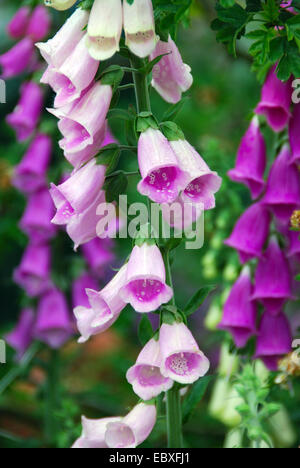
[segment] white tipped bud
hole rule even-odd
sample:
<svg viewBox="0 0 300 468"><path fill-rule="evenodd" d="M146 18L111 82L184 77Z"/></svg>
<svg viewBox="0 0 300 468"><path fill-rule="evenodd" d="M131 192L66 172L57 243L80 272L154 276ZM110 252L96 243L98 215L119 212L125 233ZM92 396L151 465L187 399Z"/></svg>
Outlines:
<svg viewBox="0 0 300 468"><path fill-rule="evenodd" d="M51 7L57 10L62 11L66 10L70 8L75 4L77 0L44 0L45 5L49 7Z"/></svg>

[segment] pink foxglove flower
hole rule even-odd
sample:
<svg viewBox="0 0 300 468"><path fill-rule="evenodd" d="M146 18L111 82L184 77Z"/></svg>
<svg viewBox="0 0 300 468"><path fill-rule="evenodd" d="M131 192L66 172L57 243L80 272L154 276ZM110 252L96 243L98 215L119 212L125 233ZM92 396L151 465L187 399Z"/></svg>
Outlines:
<svg viewBox="0 0 300 468"><path fill-rule="evenodd" d="M275 215L281 222L286 223L288 222L293 212L300 203L300 184L299 173L296 165L292 164L290 150L288 145L285 145L282 149L279 155L275 160L271 168L267 184L266 192L262 202L263 203L272 210Z"/></svg>
<svg viewBox="0 0 300 468"><path fill-rule="evenodd" d="M97 165L96 159L91 161L78 170L73 172L69 179L58 186L51 184L50 192L57 210L56 214L52 221L53 223L61 225L68 224L71 217L82 213L89 209L91 205L97 197L104 183L106 167Z"/></svg>
<svg viewBox="0 0 300 468"><path fill-rule="evenodd" d="M159 343L155 338L152 338L146 345L140 353L134 366L127 371L126 377L128 382L132 384L134 392L143 400L149 400L157 396L162 392L166 392L172 387L174 382L170 378L162 376L160 369L162 362Z"/></svg>
<svg viewBox="0 0 300 468"><path fill-rule="evenodd" d="M189 144L187 140L180 139L175 141L170 141L170 144L179 162L181 168L188 176L182 195L183 201L190 201L203 204L205 210L211 209L215 207L215 199L214 195L220 188L222 180L216 172L211 171L209 167L193 147Z"/></svg>
<svg viewBox="0 0 300 468"><path fill-rule="evenodd" d="M190 384L196 381L208 372L210 364L208 359L199 348L189 329L182 323L174 323L171 325L164 323L163 324L160 330L159 341L162 359L161 371L162 375L183 384Z"/></svg>
<svg viewBox="0 0 300 468"><path fill-rule="evenodd" d="M254 117L246 133L242 139L238 152L236 164L235 168L228 172L229 177L234 181L244 183L249 189L253 199L254 199L261 195L265 184L263 177L266 166L266 146L263 135L260 130L258 117Z"/></svg>
<svg viewBox="0 0 300 468"><path fill-rule="evenodd" d="M155 32L155 26L152 2L151 0L134 0L131 5L128 1L123 2L124 22L124 27L126 39L126 44L134 54L142 58L149 56L154 51L158 38Z"/></svg>
<svg viewBox="0 0 300 468"><path fill-rule="evenodd" d="M192 86L193 80L191 73L191 68L187 65L183 63L180 53L175 43L169 35L168 42L159 41L154 51L150 57L150 61L161 55L168 54L161 58L158 64L155 65L152 72L152 85L165 101L175 104L181 100L182 93L187 91Z"/></svg>
<svg viewBox="0 0 300 468"><path fill-rule="evenodd" d="M34 193L30 196L24 213L20 222L20 227L28 236L31 242L36 244L45 242L51 239L56 234L56 227L51 222L55 212L54 205L48 190L44 188Z"/></svg>
<svg viewBox="0 0 300 468"><path fill-rule="evenodd" d="M263 247L266 241L268 236L271 217L265 206L260 203L256 203L249 207L242 215L237 222L231 235L224 243L229 246L235 248L238 252L242 263L248 262L250 259L261 256Z"/></svg>
<svg viewBox="0 0 300 468"><path fill-rule="evenodd" d="M16 13L12 19L8 24L6 29L9 36L15 39L18 39L24 36L26 32L29 20L30 14L30 8L26 6L19 8Z"/></svg>
<svg viewBox="0 0 300 468"><path fill-rule="evenodd" d="M86 292L86 289L91 289L96 290L98 287L97 281L90 274L84 273L73 282L72 287L72 305L74 309L79 306L89 308L90 306Z"/></svg>
<svg viewBox="0 0 300 468"><path fill-rule="evenodd" d="M88 419L82 416L82 432L81 437L76 440L72 447L74 449L91 449L108 448L108 447L105 441L105 435L108 423L118 422L123 419L120 417L114 417L106 418L95 420Z"/></svg>
<svg viewBox="0 0 300 468"><path fill-rule="evenodd" d="M7 122L16 132L18 141L23 141L30 137L38 124L42 112L43 104L43 94L39 85L32 81L24 83L21 88L21 97L19 102L13 112L6 117Z"/></svg>
<svg viewBox="0 0 300 468"><path fill-rule="evenodd" d="M255 357L260 358L271 371L276 371L278 367L278 362L282 357L290 352L292 340L291 331L289 321L283 312L276 316L273 316L267 313L264 313L260 324Z"/></svg>
<svg viewBox="0 0 300 468"><path fill-rule="evenodd" d="M266 251L259 261L256 272L255 279L255 287L252 299L262 302L269 313L275 315L279 313L287 299L292 299L292 277L288 261L278 244L276 238L272 238Z"/></svg>
<svg viewBox="0 0 300 468"><path fill-rule="evenodd" d="M86 342L91 336L104 332L117 320L122 310L125 308L126 304L122 299L120 295L120 290L124 283L126 278L127 265L125 265L115 276L105 288L99 292L91 289L86 290L90 306L90 308L82 307L77 307L73 310L77 321L77 326L81 336L78 341L82 343Z"/></svg>
<svg viewBox="0 0 300 468"><path fill-rule="evenodd" d="M14 281L25 290L29 297L35 297L45 292L49 288L50 282L50 260L51 256L50 247L46 245L29 245L26 249L22 258L21 263L18 268L14 272Z"/></svg>
<svg viewBox="0 0 300 468"><path fill-rule="evenodd" d="M51 17L47 9L42 5L38 5L33 11L29 21L28 27L26 33L27 36L31 38L35 42L41 40L48 35L50 30L51 24Z"/></svg>
<svg viewBox="0 0 300 468"><path fill-rule="evenodd" d="M35 324L34 334L37 339L48 344L51 348L56 349L64 345L74 333L66 299L62 292L57 289L51 289L41 297L38 307L36 326Z"/></svg>
<svg viewBox="0 0 300 468"><path fill-rule="evenodd" d="M261 100L255 111L256 113L265 115L268 123L275 132L281 132L287 125L291 115L290 113L291 99L292 93L291 80L284 82L280 81L276 73L276 65L270 71L263 86Z"/></svg>
<svg viewBox="0 0 300 468"><path fill-rule="evenodd" d="M247 265L242 271L241 275L233 286L229 296L224 306L224 311L222 320L219 325L219 328L229 331L233 336L236 346L240 348L244 347L251 336L256 333L256 323L257 309L256 305L252 300L253 287L251 283L251 275L249 267Z"/></svg>
<svg viewBox="0 0 300 468"><path fill-rule="evenodd" d="M103 275L105 267L106 266L112 263L115 257L113 253L110 250L110 244L109 239L100 239L97 237L82 246L83 255L89 266L92 271L100 276Z"/></svg>
<svg viewBox="0 0 300 468"><path fill-rule="evenodd" d="M292 152L292 163L296 163L299 164L300 160L300 134L299 130L300 126L300 103L294 106L292 117L290 121L289 128L289 140Z"/></svg>
<svg viewBox="0 0 300 468"><path fill-rule="evenodd" d="M86 41L86 45L91 56L92 57L97 60L106 60L113 56L119 49L119 43L122 31L123 19L122 5L121 0L111 0L108 2L105 0L95 0L92 7L88 25L88 31Z"/></svg>
<svg viewBox="0 0 300 468"><path fill-rule="evenodd" d="M50 162L52 147L52 142L50 137L44 134L37 134L31 143L21 162L16 166L12 182L15 187L22 192L27 193L32 193L42 188L47 186L46 173Z"/></svg>
<svg viewBox="0 0 300 468"><path fill-rule="evenodd" d="M198 221L201 215L203 214L204 206L202 203L193 202L191 199L183 201L181 194L176 201L171 204L163 203L160 206L163 218L166 223L170 226L181 231L185 230L186 231L191 227L194 222Z"/></svg>
<svg viewBox="0 0 300 468"><path fill-rule="evenodd" d="M187 175L181 169L174 152L169 142L159 130L149 128L140 135L138 146L138 158L140 171L142 176L142 180L138 185L138 191L143 195L147 196L152 200L158 203L171 202L176 200L181 190L186 184Z"/></svg>
<svg viewBox="0 0 300 468"><path fill-rule="evenodd" d="M131 254L128 264L126 282L121 291L121 297L126 303L130 303L133 308L138 312L143 313L151 312L156 310L163 304L169 302L173 295L173 291L171 287L166 284L166 274L163 259L159 248L155 245L149 245L145 243L141 246L135 246Z"/></svg>
<svg viewBox="0 0 300 468"><path fill-rule="evenodd" d="M33 328L35 321L35 315L33 309L27 308L22 310L19 320L14 330L5 336L5 341L13 348L17 351L17 359L20 360L30 345L32 341L33 337Z"/></svg>
<svg viewBox="0 0 300 468"><path fill-rule="evenodd" d="M24 38L10 49L10 50L1 55L0 56L0 66L3 68L2 73L0 76L4 79L13 77L23 73L25 69L29 68L33 60L34 54L34 45L32 41L28 38Z"/></svg>

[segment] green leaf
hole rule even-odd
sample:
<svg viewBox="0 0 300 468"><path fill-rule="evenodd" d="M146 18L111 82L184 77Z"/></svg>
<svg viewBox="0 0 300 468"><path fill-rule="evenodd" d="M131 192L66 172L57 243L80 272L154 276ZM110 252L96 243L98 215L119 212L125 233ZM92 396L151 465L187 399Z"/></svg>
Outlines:
<svg viewBox="0 0 300 468"><path fill-rule="evenodd" d="M262 4L261 0L246 0L246 10L249 12L258 12L262 10Z"/></svg>
<svg viewBox="0 0 300 468"><path fill-rule="evenodd" d="M184 400L182 407L183 423L187 422L197 406L204 396L208 386L213 376L206 376L201 378L194 384Z"/></svg>
<svg viewBox="0 0 300 468"><path fill-rule="evenodd" d="M116 65L111 65L101 73L99 79L101 80L101 84L106 85L111 85L113 89L113 92L115 92L123 79L124 75L124 72L120 66Z"/></svg>
<svg viewBox="0 0 300 468"><path fill-rule="evenodd" d="M286 21L286 26L288 41L289 41L293 40L296 35L297 38L300 34L300 15L296 15Z"/></svg>
<svg viewBox="0 0 300 468"><path fill-rule="evenodd" d="M171 54L169 53L165 53L167 54L162 54L158 56L145 65L144 67L140 68L139 69L140 72L144 74L149 74L157 63L159 63L161 59L165 56Z"/></svg>
<svg viewBox="0 0 300 468"><path fill-rule="evenodd" d="M275 0L267 0L265 4L263 5L263 9L264 13L263 14L263 18L265 18L267 22L274 23L278 20L280 12L279 5L278 7L278 2Z"/></svg>
<svg viewBox="0 0 300 468"><path fill-rule="evenodd" d="M126 176L122 173L121 173L113 177L107 182L105 184L106 202L111 203L114 201L118 201L119 196L124 193L125 193L128 185L128 180Z"/></svg>
<svg viewBox="0 0 300 468"><path fill-rule="evenodd" d="M198 310L210 293L211 292L215 289L215 285L209 285L211 286L206 286L199 289L195 295L192 298L187 305L184 310L185 315L188 316L192 315L192 314Z"/></svg>
<svg viewBox="0 0 300 468"><path fill-rule="evenodd" d="M175 123L171 121L165 121L167 122L162 122L160 125L162 131L164 135L169 141L173 141L184 140L184 135L180 127Z"/></svg>
<svg viewBox="0 0 300 468"><path fill-rule="evenodd" d="M235 27L237 29L246 24L248 20L248 15L247 11L237 4L236 4L231 8L225 8L219 5L217 5L218 18L223 21L223 22L228 23Z"/></svg>
<svg viewBox="0 0 300 468"><path fill-rule="evenodd" d="M270 54L269 54L271 62L274 63L278 61L282 56L284 52L284 40L280 37L274 38L276 39L271 40L269 45L270 47Z"/></svg>
<svg viewBox="0 0 300 468"><path fill-rule="evenodd" d="M97 159L97 164L108 166L107 167L106 175L108 175L114 171L118 164L120 158L121 152L118 145L113 143L106 146L102 148L99 152L96 157Z"/></svg>
<svg viewBox="0 0 300 468"><path fill-rule="evenodd" d="M148 314L143 314L139 324L138 333L138 335L140 342L142 346L145 346L148 341L153 337L153 330L152 325L147 315Z"/></svg>
<svg viewBox="0 0 300 468"><path fill-rule="evenodd" d="M294 41L287 44L285 52L280 61L277 68L277 75L279 79L283 81L287 81L291 75L297 76L296 77L300 76L300 64L299 51L296 43Z"/></svg>
<svg viewBox="0 0 300 468"><path fill-rule="evenodd" d="M113 108L115 109L110 109L107 115L107 116L108 119L113 118L118 118L124 120L133 120L134 118L130 112L124 109L118 108Z"/></svg>
<svg viewBox="0 0 300 468"><path fill-rule="evenodd" d="M225 8L229 8L233 6L234 6L235 2L235 0L220 0L220 2L221 6Z"/></svg>
<svg viewBox="0 0 300 468"><path fill-rule="evenodd" d="M175 119L189 98L188 97L184 97L181 101L176 104L169 107L164 114L162 120L166 121L175 120Z"/></svg>

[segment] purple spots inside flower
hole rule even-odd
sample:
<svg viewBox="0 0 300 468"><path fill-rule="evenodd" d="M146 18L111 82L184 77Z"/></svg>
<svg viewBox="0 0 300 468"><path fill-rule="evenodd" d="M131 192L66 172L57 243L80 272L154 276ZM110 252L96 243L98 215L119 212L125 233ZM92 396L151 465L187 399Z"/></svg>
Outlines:
<svg viewBox="0 0 300 468"><path fill-rule="evenodd" d="M214 183L214 175L210 174L208 174L199 177L191 181L187 187L186 188L184 192L188 197L194 200L204 201L204 198L210 195L210 193L213 189L215 184Z"/></svg>
<svg viewBox="0 0 300 468"><path fill-rule="evenodd" d="M174 184L177 178L177 171L176 167L171 166L164 168L158 169L150 173L150 175L145 179L145 183L153 189L153 192L156 192L155 196L163 201L172 200L176 197L178 192L176 188L175 184Z"/></svg>
<svg viewBox="0 0 300 468"><path fill-rule="evenodd" d="M201 356L194 353L184 352L178 353L172 355L167 358L166 365L167 369L172 372L179 376L183 376L187 375L192 372L199 367L199 364L201 360Z"/></svg>
<svg viewBox="0 0 300 468"><path fill-rule="evenodd" d="M69 202L66 201L60 208L56 215L57 221L58 223L58 220L64 223L68 222L69 219L73 216L74 212L74 210Z"/></svg>
<svg viewBox="0 0 300 468"><path fill-rule="evenodd" d="M121 448L132 447L135 443L135 438L133 433L130 427L125 424L121 422L117 422L108 424L107 429L105 436L105 440L108 446L112 448Z"/></svg>
<svg viewBox="0 0 300 468"><path fill-rule="evenodd" d="M150 302L158 296L163 292L163 284L159 281L152 279L144 279L136 280L131 282L130 287L131 291L135 296L140 303L146 302Z"/></svg>

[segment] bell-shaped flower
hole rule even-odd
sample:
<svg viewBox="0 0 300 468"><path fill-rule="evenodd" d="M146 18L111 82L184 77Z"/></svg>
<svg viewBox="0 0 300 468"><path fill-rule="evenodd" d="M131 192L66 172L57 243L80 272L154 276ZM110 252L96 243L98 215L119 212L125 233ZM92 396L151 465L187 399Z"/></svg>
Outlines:
<svg viewBox="0 0 300 468"><path fill-rule="evenodd" d="M283 312L276 316L273 316L265 312L262 317L259 329L255 357L262 360L268 369L275 372L278 368L278 362L284 355L288 354L291 350L292 336L289 321Z"/></svg>
<svg viewBox="0 0 300 468"><path fill-rule="evenodd" d="M20 8L19 8L11 20L8 24L6 28L6 30L9 36L14 39L19 39L25 35L28 25L29 19L31 12L29 7L25 6L24 6Z"/></svg>
<svg viewBox="0 0 300 468"><path fill-rule="evenodd" d="M295 104L294 107L292 117L289 124L289 141L291 148L292 154L292 158L291 162L299 164L300 162L300 134L299 130L300 126L300 102L299 104Z"/></svg>
<svg viewBox="0 0 300 468"><path fill-rule="evenodd" d="M85 273L73 281L72 286L72 305L74 309L79 306L89 308L90 306L86 292L86 289L90 289L97 290L98 286L97 282L94 277L87 273Z"/></svg>
<svg viewBox="0 0 300 468"><path fill-rule="evenodd" d="M222 180L216 172L211 171L209 167L195 149L191 146L187 140L179 139L180 140L170 141L170 144L179 162L180 168L188 175L182 196L183 201L191 201L195 203L202 203L205 210L211 209L215 207L215 199L214 195L220 188Z"/></svg>
<svg viewBox="0 0 300 468"><path fill-rule="evenodd" d="M159 343L155 338L152 338L145 346L139 355L135 364L127 372L126 377L129 383L132 384L134 392L143 400L149 400L157 396L162 392L166 392L172 387L174 382L170 378L162 376L160 369L162 362Z"/></svg>
<svg viewBox="0 0 300 468"><path fill-rule="evenodd" d="M126 303L130 303L136 312L145 313L151 312L156 310L163 304L169 302L173 295L173 291L171 287L166 284L166 274L164 262L159 248L155 245L150 245L146 242L141 246L135 246L132 252L128 263L126 280L125 284L121 290L121 297Z"/></svg>
<svg viewBox="0 0 300 468"><path fill-rule="evenodd" d="M22 73L29 68L32 63L34 56L34 44L30 38L25 37L8 51L1 55L0 56L0 65L2 68L2 72L0 75L1 78L5 79L13 77L18 75Z"/></svg>
<svg viewBox="0 0 300 468"><path fill-rule="evenodd" d="M37 315L37 319L34 330L34 337L45 343L53 349L57 349L64 345L70 338L74 334L73 325L70 315L66 299L63 293L59 290L53 288L41 297L38 307Z"/></svg>
<svg viewBox="0 0 300 468"><path fill-rule="evenodd" d="M20 222L20 227L28 236L31 243L40 244L49 240L56 234L56 227L51 222L55 212L54 205L48 190L44 188L34 193L30 196L24 213Z"/></svg>
<svg viewBox="0 0 300 468"><path fill-rule="evenodd" d="M261 100L255 111L258 114L265 115L269 126L276 132L282 131L287 125L291 115L290 113L291 99L292 94L291 79L284 83L277 77L276 70L276 66L273 66L269 73L263 86Z"/></svg>
<svg viewBox="0 0 300 468"><path fill-rule="evenodd" d="M292 297L292 277L288 261L275 238L271 238L269 245L263 256L259 260L255 276L255 287L252 299L260 301L266 308L269 313L275 315L279 313L286 300L291 299Z"/></svg>
<svg viewBox="0 0 300 468"><path fill-rule="evenodd" d="M175 43L169 35L168 42L160 41L158 42L154 51L150 56L150 60L152 60L159 56L164 55L158 63L154 67L152 71L152 85L165 101L174 104L180 101L182 96L182 93L187 91L192 86L193 80L191 73L191 69L188 65L184 64L179 51Z"/></svg>
<svg viewBox="0 0 300 468"><path fill-rule="evenodd" d="M265 183L263 178L266 166L266 146L263 135L260 130L258 117L254 117L246 133L243 137L239 148L235 168L228 172L229 177L234 181L244 183L249 189L253 199L255 199L260 196L263 190Z"/></svg>
<svg viewBox="0 0 300 468"><path fill-rule="evenodd" d="M152 2L151 0L134 0L131 4L127 1L123 2L124 23L124 27L126 40L126 44L132 53L133 53L139 57L144 58L150 55L154 51L158 38L155 32L155 25Z"/></svg>
<svg viewBox="0 0 300 468"><path fill-rule="evenodd" d="M72 7L76 2L78 0L44 0L45 5L49 7L51 7L59 11L63 11L68 9Z"/></svg>
<svg viewBox="0 0 300 468"><path fill-rule="evenodd" d="M192 384L208 372L210 365L209 361L207 358L199 348L191 332L184 323L178 323L174 322L172 325L164 323L160 329L159 342L162 359L161 370L162 375L182 384Z"/></svg>
<svg viewBox="0 0 300 468"><path fill-rule="evenodd" d="M231 235L224 243L229 246L236 249L238 251L240 258L242 264L253 258L261 256L263 247L268 237L271 217L266 207L260 203L257 203L250 206L242 215L237 222Z"/></svg>
<svg viewBox="0 0 300 468"><path fill-rule="evenodd" d="M108 447L105 441L105 435L108 423L118 422L123 419L120 417L113 417L105 418L97 420L88 419L82 415L82 433L80 437L75 442L72 447L74 449L91 449L108 448Z"/></svg>
<svg viewBox="0 0 300 468"><path fill-rule="evenodd" d="M156 203L172 202L176 200L180 191L186 186L187 175L181 169L174 152L169 142L161 132L152 128L149 128L140 135L138 146L138 161L142 179L138 185L138 191L143 195L147 196Z"/></svg>
<svg viewBox="0 0 300 468"><path fill-rule="evenodd" d="M229 296L224 306L224 310L222 319L219 325L219 328L229 331L232 335L237 347L242 348L244 347L251 336L256 333L256 323L257 309L256 305L252 300L253 287L251 283L251 275L249 267L247 265L242 271L241 275L233 286Z"/></svg>
<svg viewBox="0 0 300 468"><path fill-rule="evenodd" d="M108 2L105 0L95 0L92 7L89 19L86 40L86 45L90 55L97 60L106 60L112 57L119 49L119 43L122 31L123 17L122 5L121 0L111 0Z"/></svg>
<svg viewBox="0 0 300 468"><path fill-rule="evenodd" d="M46 174L49 166L52 149L52 143L51 139L48 135L39 133L35 136L23 158L19 164L15 168L12 182L15 187L22 192L29 194L38 191L38 190L47 186Z"/></svg>
<svg viewBox="0 0 300 468"><path fill-rule="evenodd" d="M299 172L296 165L291 164L291 153L288 145L285 145L282 149L279 155L275 160L271 168L267 183L266 192L262 202L266 206L270 208L278 219L280 221L284 223L288 222L293 212L300 205L300 185Z"/></svg>
<svg viewBox="0 0 300 468"><path fill-rule="evenodd" d="M37 126L43 109L43 94L39 85L32 81L24 83L21 88L21 98L13 112L6 117L7 123L16 131L17 141L23 141L30 137Z"/></svg>
<svg viewBox="0 0 300 468"><path fill-rule="evenodd" d="M48 35L51 27L51 17L47 9L42 5L38 5L33 11L29 21L28 27L26 33L26 35L34 41L39 41Z"/></svg>
<svg viewBox="0 0 300 468"><path fill-rule="evenodd" d="M77 321L77 327L81 335L79 339L79 343L84 343L92 336L106 331L118 318L122 310L125 308L126 304L122 299L120 295L120 290L125 282L126 276L127 264L121 268L121 269L109 283L106 287L99 292L91 289L86 290L90 306L89 308L83 307L77 307L73 310Z"/></svg>
<svg viewBox="0 0 300 468"><path fill-rule="evenodd" d="M171 204L163 203L159 206L161 210L163 219L167 224L173 228L183 231L187 232L192 226L194 222L198 221L203 213L204 209L204 205L201 203L194 203L191 199L183 201L181 194L176 201Z"/></svg>
<svg viewBox="0 0 300 468"><path fill-rule="evenodd" d="M33 309L27 308L22 310L17 324L15 328L11 332L5 336L5 340L10 346L16 350L17 354L17 360L21 359L31 343L33 338L33 328L35 321L35 315Z"/></svg>
<svg viewBox="0 0 300 468"><path fill-rule="evenodd" d="M50 193L57 209L57 212L52 222L56 224L63 225L68 223L73 215L77 215L82 213L89 209L92 204L101 190L104 182L106 169L105 166L97 165L96 159L94 159L76 171L76 169L69 178L59 186L51 185Z"/></svg>
<svg viewBox="0 0 300 468"><path fill-rule="evenodd" d="M286 235L288 240L288 245L287 249L286 254L288 258L292 257L296 257L297 260L300 261L300 235L299 231L296 231L288 230Z"/></svg>
<svg viewBox="0 0 300 468"><path fill-rule="evenodd" d="M14 272L14 281L25 290L29 297L35 297L45 292L49 288L50 280L50 266L51 256L50 247L47 245L29 245L25 251L19 266Z"/></svg>
<svg viewBox="0 0 300 468"><path fill-rule="evenodd" d="M105 270L106 265L112 264L115 257L111 250L110 251L111 246L110 239L101 239L97 238L93 239L87 243L82 246L83 255L88 264L91 271L100 276L102 276Z"/></svg>

